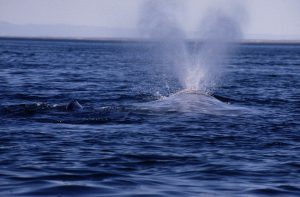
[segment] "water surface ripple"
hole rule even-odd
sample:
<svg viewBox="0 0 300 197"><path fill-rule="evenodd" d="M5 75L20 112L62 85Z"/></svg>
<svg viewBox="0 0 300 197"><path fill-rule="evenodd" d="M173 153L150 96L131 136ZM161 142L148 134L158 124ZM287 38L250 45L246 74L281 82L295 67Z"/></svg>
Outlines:
<svg viewBox="0 0 300 197"><path fill-rule="evenodd" d="M159 197L172 196L300 196L300 45L244 45L226 62L227 74L215 93L217 98L196 94L174 93L181 89L176 80L158 69L161 63L154 58L149 43L129 42L95 42L0 39L0 195L5 196L151 196ZM66 109L66 105L72 100L76 100L85 107L80 110L71 111Z"/></svg>

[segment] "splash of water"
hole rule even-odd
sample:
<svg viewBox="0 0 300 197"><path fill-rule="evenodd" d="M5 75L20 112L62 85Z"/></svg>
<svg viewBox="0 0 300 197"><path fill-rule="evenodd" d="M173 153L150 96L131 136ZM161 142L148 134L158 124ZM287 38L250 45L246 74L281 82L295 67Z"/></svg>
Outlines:
<svg viewBox="0 0 300 197"><path fill-rule="evenodd" d="M241 37L240 23L232 13L237 10L219 8L215 8L209 11L201 21L197 33L201 41L198 41L194 48L189 47L182 23L183 16L180 16L181 7L185 7L182 1L168 0L149 0L142 6L140 25L143 35L159 44L158 51L166 65L162 69L167 70L170 74L174 74L184 89L197 90L209 93L213 91L216 86L220 83L224 70L224 59L229 52L233 49L233 43Z"/></svg>

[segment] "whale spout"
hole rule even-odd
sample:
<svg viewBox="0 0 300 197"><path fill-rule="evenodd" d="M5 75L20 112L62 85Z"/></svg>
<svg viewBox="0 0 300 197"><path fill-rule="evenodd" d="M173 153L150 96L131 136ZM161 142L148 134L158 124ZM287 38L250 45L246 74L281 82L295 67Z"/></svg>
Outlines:
<svg viewBox="0 0 300 197"><path fill-rule="evenodd" d="M83 109L83 106L76 100L71 101L66 107L66 110L69 111L77 111Z"/></svg>

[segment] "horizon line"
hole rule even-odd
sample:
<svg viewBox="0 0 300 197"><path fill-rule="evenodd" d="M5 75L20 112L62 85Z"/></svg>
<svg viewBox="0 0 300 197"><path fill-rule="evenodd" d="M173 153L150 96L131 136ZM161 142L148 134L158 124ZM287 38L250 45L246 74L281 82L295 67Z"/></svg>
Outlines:
<svg viewBox="0 0 300 197"><path fill-rule="evenodd" d="M4 40L6 39L27 40L47 40L52 41L50 40L65 41L63 40L70 41L83 41L114 42L155 42L155 40L147 38L143 38L123 37L73 37L53 36L0 36L0 39ZM243 44L297 44L295 45L300 44L300 40L284 39L281 40L277 39L243 39L234 43ZM185 40L188 42L201 42L204 40L198 39L189 38Z"/></svg>

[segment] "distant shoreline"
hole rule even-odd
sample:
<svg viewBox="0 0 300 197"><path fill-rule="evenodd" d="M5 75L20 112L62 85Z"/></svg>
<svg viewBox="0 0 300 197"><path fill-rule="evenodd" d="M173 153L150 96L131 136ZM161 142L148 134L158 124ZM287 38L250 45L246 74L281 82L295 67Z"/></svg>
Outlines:
<svg viewBox="0 0 300 197"><path fill-rule="evenodd" d="M150 42L152 41L148 39L130 38L107 38L77 37L29 37L9 36L0 36L0 40L30 40L51 41L76 41L81 42L79 41L86 42L135 42ZM255 39L251 39L247 40L243 40L237 44L271 44L269 45L275 44L296 45L300 45L300 40L275 40ZM201 40L187 39L188 42L201 42Z"/></svg>

